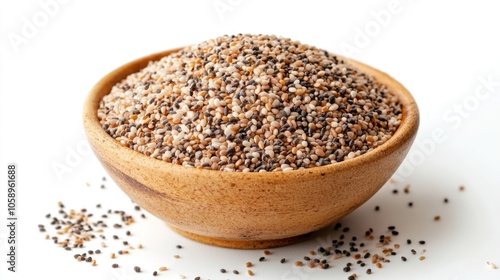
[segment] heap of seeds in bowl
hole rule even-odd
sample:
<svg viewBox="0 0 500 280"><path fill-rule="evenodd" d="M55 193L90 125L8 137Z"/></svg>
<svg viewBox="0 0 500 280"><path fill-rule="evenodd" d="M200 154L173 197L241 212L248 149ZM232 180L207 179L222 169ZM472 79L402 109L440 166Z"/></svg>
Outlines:
<svg viewBox="0 0 500 280"><path fill-rule="evenodd" d="M359 71L332 53L292 40L275 36L238 34L231 36L224 36L182 49L153 62L138 72L130 75L114 86L109 94L104 97L98 110L98 117L105 131L123 145L151 157L171 163L203 169L250 172L285 171L328 165L357 157L373 150L388 140L395 132L402 119L402 109L397 97L391 94L385 86L366 74Z"/></svg>

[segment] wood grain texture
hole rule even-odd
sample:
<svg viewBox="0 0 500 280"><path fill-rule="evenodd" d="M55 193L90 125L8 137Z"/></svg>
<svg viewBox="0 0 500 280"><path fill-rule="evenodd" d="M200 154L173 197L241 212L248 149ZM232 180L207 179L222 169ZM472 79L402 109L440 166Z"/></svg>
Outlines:
<svg viewBox="0 0 500 280"><path fill-rule="evenodd" d="M303 240L311 233L325 227L351 212L372 197L394 173L406 155L417 133L419 122L418 106L412 96L402 85L385 73L356 61L344 58L349 63L363 72L370 74L380 83L385 84L392 93L397 95L403 106L403 119L395 134L384 144L370 152L350 160L325 166L287 172L250 173L203 170L181 166L152 158L121 145L104 131L97 117L97 110L102 97L110 92L112 86L127 76L145 67L149 61L156 60L179 49L175 49L140 58L116 69L104 77L92 88L84 105L83 115L84 129L94 152L111 177L130 198L146 210L168 223L178 232L189 238L208 244L234 248L266 248L286 245Z"/></svg>

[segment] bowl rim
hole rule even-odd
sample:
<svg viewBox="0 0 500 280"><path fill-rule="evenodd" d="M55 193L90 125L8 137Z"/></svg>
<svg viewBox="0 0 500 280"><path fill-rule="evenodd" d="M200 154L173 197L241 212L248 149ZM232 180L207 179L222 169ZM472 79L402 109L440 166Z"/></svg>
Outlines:
<svg viewBox="0 0 500 280"><path fill-rule="evenodd" d="M338 172L376 161L396 151L398 146L408 141L413 141L419 127L419 111L415 100L408 90L396 80L384 72L353 59L334 54L339 58L363 72L373 77L380 83L386 86L398 99L402 106L402 120L396 131L386 142L372 150L360 156L332 164L289 171L263 172L234 172L208 169L200 169L167 162L151 157L122 145L105 131L102 127L97 116L98 107L103 97L110 92L111 88L119 81L147 66L149 62L158 60L165 56L184 48L180 47L144 56L129 62L113 70L100 79L92 88L88 94L83 107L83 117L84 129L91 145L100 142L104 149L116 149L120 151L118 156L129 160L135 157L140 157L137 163L146 164L151 168L168 170L173 172L189 170L195 175L215 175L233 181L255 178L265 179L275 177L277 173L286 174L283 178L293 180L299 178L306 179L311 176L318 176Z"/></svg>

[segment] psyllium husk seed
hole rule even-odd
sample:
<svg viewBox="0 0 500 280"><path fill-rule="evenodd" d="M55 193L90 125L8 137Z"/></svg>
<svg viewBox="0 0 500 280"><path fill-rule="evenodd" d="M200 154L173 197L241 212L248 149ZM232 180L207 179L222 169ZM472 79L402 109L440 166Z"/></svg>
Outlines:
<svg viewBox="0 0 500 280"><path fill-rule="evenodd" d="M288 171L332 164L358 157L382 145L394 134L402 119L402 107L397 98L383 85L335 55L320 49L281 37L261 35L244 35L240 34L212 39L170 54L134 73L115 85L100 103L97 116L106 132L122 145L151 157L171 163L203 169L249 172Z"/></svg>
<svg viewBox="0 0 500 280"><path fill-rule="evenodd" d="M138 266L134 266L134 271L138 273L141 272L141 268Z"/></svg>

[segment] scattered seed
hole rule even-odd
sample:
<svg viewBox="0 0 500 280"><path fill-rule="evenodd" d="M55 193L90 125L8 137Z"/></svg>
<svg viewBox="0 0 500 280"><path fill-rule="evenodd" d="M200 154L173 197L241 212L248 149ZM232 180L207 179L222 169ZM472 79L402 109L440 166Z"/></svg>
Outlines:
<svg viewBox="0 0 500 280"><path fill-rule="evenodd" d="M156 272L155 270L153 273L153 276L157 276L158 274L157 270Z"/></svg>
<svg viewBox="0 0 500 280"><path fill-rule="evenodd" d="M372 274L372 270L370 268L366 270L366 274Z"/></svg>
<svg viewBox="0 0 500 280"><path fill-rule="evenodd" d="M246 262L245 266L246 264L246 267L252 267L253 266L252 262Z"/></svg>
<svg viewBox="0 0 500 280"><path fill-rule="evenodd" d="M266 258L264 257L260 257L259 260L261 262L266 260Z"/></svg>
<svg viewBox="0 0 500 280"><path fill-rule="evenodd" d="M404 193L407 194L410 192L410 185L406 185L404 189Z"/></svg>
<svg viewBox="0 0 500 280"><path fill-rule="evenodd" d="M158 270L161 271L166 271L167 269L167 267L165 266L160 267Z"/></svg>
<svg viewBox="0 0 500 280"><path fill-rule="evenodd" d="M226 273L227 272L226 269L222 269L224 268L220 269L221 274L222 273Z"/></svg>
<svg viewBox="0 0 500 280"><path fill-rule="evenodd" d="M439 221L440 220L440 216L438 215L437 214L434 218L434 221Z"/></svg>
<svg viewBox="0 0 500 280"><path fill-rule="evenodd" d="M494 263L490 262L487 261L487 265L492 269L497 269L497 267Z"/></svg>
<svg viewBox="0 0 500 280"><path fill-rule="evenodd" d="M247 275L251 276L255 275L254 274L252 270L247 270Z"/></svg>
<svg viewBox="0 0 500 280"><path fill-rule="evenodd" d="M380 207L379 206L375 206L375 211L379 211L380 209Z"/></svg>
<svg viewBox="0 0 500 280"><path fill-rule="evenodd" d="M459 191L464 191L465 189L466 188L462 185L460 186L459 187Z"/></svg>
<svg viewBox="0 0 500 280"><path fill-rule="evenodd" d="M303 266L303 262L301 261L296 261L295 264L295 266Z"/></svg>
<svg viewBox="0 0 500 280"><path fill-rule="evenodd" d="M286 261L285 257L284 259L283 257L280 261L280 263L285 263Z"/></svg>
<svg viewBox="0 0 500 280"><path fill-rule="evenodd" d="M233 270L234 275L235 274L239 274L239 271L237 270Z"/></svg>
<svg viewBox="0 0 500 280"><path fill-rule="evenodd" d="M175 255L173 256L175 259L179 259L180 257L180 255Z"/></svg>
<svg viewBox="0 0 500 280"><path fill-rule="evenodd" d="M448 198L444 198L444 203L448 203L449 202Z"/></svg>
<svg viewBox="0 0 500 280"><path fill-rule="evenodd" d="M114 263L113 265L112 263L112 268L117 268L120 266L116 263Z"/></svg>
<svg viewBox="0 0 500 280"><path fill-rule="evenodd" d="M422 240L418 242L420 243L418 244L424 245L426 242L423 240Z"/></svg>
<svg viewBox="0 0 500 280"><path fill-rule="evenodd" d="M141 272L141 268L138 266L134 266L134 271L137 273Z"/></svg>
<svg viewBox="0 0 500 280"><path fill-rule="evenodd" d="M420 261L425 260L425 256L420 256L419 259Z"/></svg>
<svg viewBox="0 0 500 280"><path fill-rule="evenodd" d="M176 245L177 250L178 249L182 249L183 247L180 245Z"/></svg>
<svg viewBox="0 0 500 280"><path fill-rule="evenodd" d="M407 258L403 256L401 256L402 261L407 261Z"/></svg>

